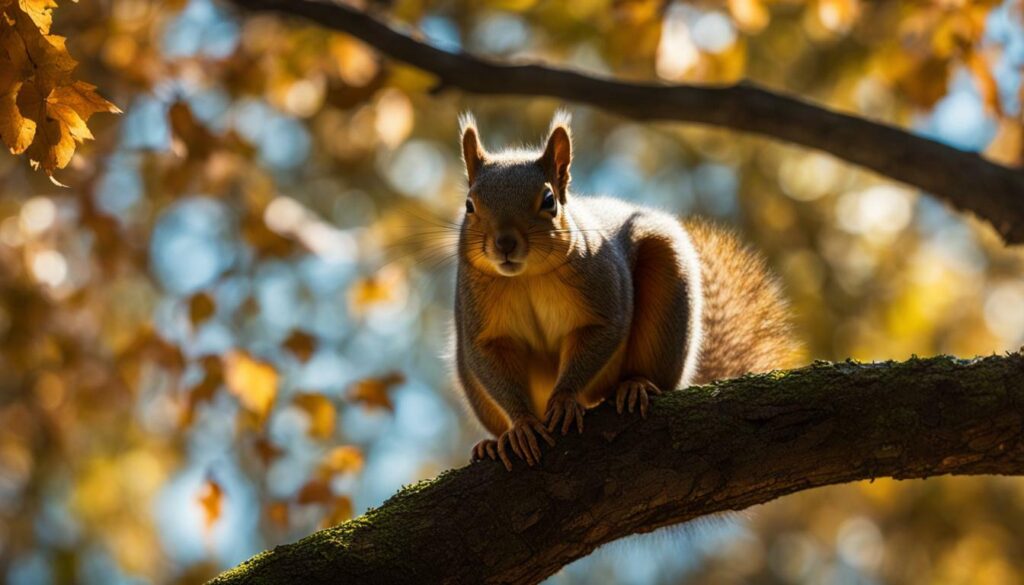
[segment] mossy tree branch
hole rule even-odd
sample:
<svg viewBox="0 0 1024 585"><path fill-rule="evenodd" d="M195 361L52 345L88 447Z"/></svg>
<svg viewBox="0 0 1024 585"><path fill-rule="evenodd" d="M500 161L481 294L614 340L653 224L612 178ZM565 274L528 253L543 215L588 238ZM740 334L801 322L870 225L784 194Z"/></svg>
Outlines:
<svg viewBox="0 0 1024 585"><path fill-rule="evenodd" d="M519 464L511 473L495 462L476 463L406 489L364 516L262 554L215 579L217 585L272 583L535 583L607 542L718 512L742 509L809 488L879 477L907 479L949 474L1024 474L1024 353L968 361L945 357L875 364L818 363L798 370L753 376L670 393L654 399L649 419L617 415L608 404L588 413L586 433L562 438L555 447L546 450L539 468Z"/></svg>
<svg viewBox="0 0 1024 585"><path fill-rule="evenodd" d="M331 0L232 0L235 4L249 9L273 11L306 19L318 25L350 34L392 58L431 73L438 77L438 89L449 87L484 95L544 96L595 106L629 118L699 123L753 133L823 151L935 195L961 211L972 212L995 227L1008 243L1024 243L1024 172L998 165L976 154L956 149L893 126L834 111L748 83L719 87L633 83L583 74L572 70L534 64L503 64L464 53L448 52L419 41L353 7Z"/></svg>

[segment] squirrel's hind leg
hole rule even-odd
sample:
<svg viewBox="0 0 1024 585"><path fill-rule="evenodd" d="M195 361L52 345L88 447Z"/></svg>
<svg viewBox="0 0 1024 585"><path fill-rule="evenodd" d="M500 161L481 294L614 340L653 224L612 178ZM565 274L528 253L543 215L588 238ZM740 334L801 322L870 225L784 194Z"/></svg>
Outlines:
<svg viewBox="0 0 1024 585"><path fill-rule="evenodd" d="M616 407L620 413L627 408L632 413L638 406L642 416L646 417L650 396L676 388L682 380L687 356L692 344L690 329L692 296L699 293L699 266L690 266L695 256L683 247L690 243L685 237L672 237L655 233L638 242L633 273L634 307L629 338L627 342L621 380L616 389Z"/></svg>

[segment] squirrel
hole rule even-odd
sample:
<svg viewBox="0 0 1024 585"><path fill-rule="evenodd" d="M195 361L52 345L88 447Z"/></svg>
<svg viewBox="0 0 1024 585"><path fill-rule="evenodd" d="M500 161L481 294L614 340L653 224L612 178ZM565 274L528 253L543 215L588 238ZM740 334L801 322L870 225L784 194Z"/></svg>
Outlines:
<svg viewBox="0 0 1024 585"><path fill-rule="evenodd" d="M801 350L788 320L789 310L778 280L768 271L765 261L729 231L699 219L681 221L669 214L609 197L585 197L570 192L572 141L568 115L560 112L553 118L543 150L510 149L492 153L483 148L475 121L469 113L460 117L461 145L469 187L458 241L455 304L455 373L466 400L480 422L493 436L473 447L472 461L491 458L512 469L510 452L531 466L541 461L540 439L553 446L555 430L583 432L585 410L613 397L619 414L627 409L646 418L652 396L672 389L791 366Z"/></svg>

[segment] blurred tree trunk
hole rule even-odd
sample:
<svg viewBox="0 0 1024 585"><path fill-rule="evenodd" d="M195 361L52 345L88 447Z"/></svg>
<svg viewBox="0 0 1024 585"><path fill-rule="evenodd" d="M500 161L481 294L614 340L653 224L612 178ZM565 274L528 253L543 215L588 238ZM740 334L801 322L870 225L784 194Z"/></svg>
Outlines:
<svg viewBox="0 0 1024 585"><path fill-rule="evenodd" d="M448 52L413 39L360 10L338 2L319 0L232 0L249 9L274 11L307 19L319 25L350 34L387 55L437 76L436 91L450 87L485 95L545 96L587 104L634 119L693 122L749 132L827 152L837 157L931 193L961 211L971 212L990 223L1008 243L1024 243L1024 172L993 163L975 153L962 151L887 124L834 111L748 83L718 87L629 83L541 65L506 65L467 54Z"/></svg>
<svg viewBox="0 0 1024 585"><path fill-rule="evenodd" d="M798 491L833 484L880 477L906 479L948 474L1024 474L1024 353L968 361L944 357L875 364L819 363L798 370L755 376L669 393L655 400L648 420L632 415L618 416L608 404L588 413L586 434L563 437L535 469L520 462L511 473L495 462L473 464L405 489L364 516L260 555L213 581L220 585L267 583L533 583L607 542L722 511L739 510Z"/></svg>

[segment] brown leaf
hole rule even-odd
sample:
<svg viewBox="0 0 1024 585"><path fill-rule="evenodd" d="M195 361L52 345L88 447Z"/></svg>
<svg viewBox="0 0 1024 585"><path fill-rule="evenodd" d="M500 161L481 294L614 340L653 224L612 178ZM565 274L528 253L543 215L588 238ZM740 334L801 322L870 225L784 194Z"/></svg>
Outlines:
<svg viewBox="0 0 1024 585"><path fill-rule="evenodd" d="M393 405L389 396L390 391L396 386L405 382L404 374L397 372L393 372L381 377L369 378L355 382L348 391L348 397L351 401L361 403L368 407L375 408L384 408L388 410L393 410Z"/></svg>
<svg viewBox="0 0 1024 585"><path fill-rule="evenodd" d="M193 326L198 326L205 322L215 314L216 308L215 303L211 295L205 292L194 294L189 300L189 314L190 320Z"/></svg>
<svg viewBox="0 0 1024 585"><path fill-rule="evenodd" d="M315 337L303 331L298 330L294 330L283 343L284 347L288 349L299 360L304 363L309 360L316 348L317 342Z"/></svg>
<svg viewBox="0 0 1024 585"><path fill-rule="evenodd" d="M275 257L288 257L300 248L295 241L279 234L268 227L265 222L262 214L250 211L242 220L242 234L244 238L254 249L258 257L262 258Z"/></svg>
<svg viewBox="0 0 1024 585"><path fill-rule="evenodd" d="M334 433L336 420L336 412L333 402L321 394L299 394L293 400L293 404L305 411L310 419L310 425L309 432L311 436L322 439L331 437Z"/></svg>
<svg viewBox="0 0 1024 585"><path fill-rule="evenodd" d="M279 457L284 454L284 450L280 448L269 440L263 437L256 438L254 446L257 455L264 466L268 466Z"/></svg>
<svg viewBox="0 0 1024 585"><path fill-rule="evenodd" d="M328 480L322 478L318 478L310 481L301 488L297 496L296 501L300 504L321 504L329 502L334 498L330 488Z"/></svg>
<svg viewBox="0 0 1024 585"><path fill-rule="evenodd" d="M177 101L170 106L168 113L170 126L176 142L175 148L182 151L191 159L208 159L212 151L217 145L217 138L203 125L196 120L188 104L182 101Z"/></svg>
<svg viewBox="0 0 1024 585"><path fill-rule="evenodd" d="M223 509L223 504L224 494L220 485L211 478L208 478L201 489L197 499L203 512L205 529L209 532L221 516Z"/></svg>
<svg viewBox="0 0 1024 585"><path fill-rule="evenodd" d="M182 413L181 425L186 428L193 422L196 409L200 403L211 401L224 381L221 361L215 356L206 356L201 359L201 363L204 370L204 378L189 390L186 406Z"/></svg>

